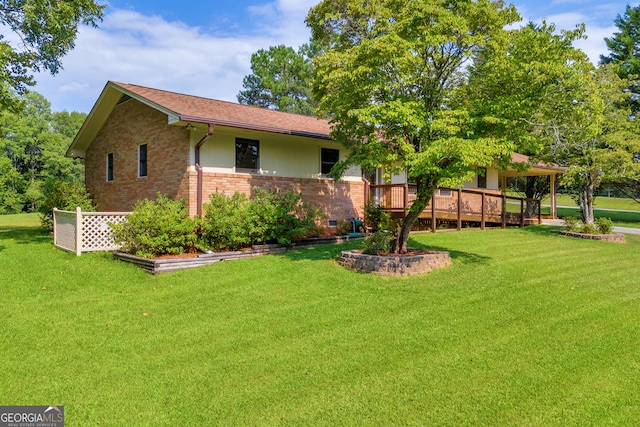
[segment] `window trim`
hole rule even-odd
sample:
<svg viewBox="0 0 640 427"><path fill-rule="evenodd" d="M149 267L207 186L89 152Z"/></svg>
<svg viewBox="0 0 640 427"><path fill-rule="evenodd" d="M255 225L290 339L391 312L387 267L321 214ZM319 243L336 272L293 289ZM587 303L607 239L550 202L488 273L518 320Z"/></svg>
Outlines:
<svg viewBox="0 0 640 427"><path fill-rule="evenodd" d="M106 182L113 182L114 180L114 154L112 151L111 153L107 153L106 160Z"/></svg>
<svg viewBox="0 0 640 427"><path fill-rule="evenodd" d="M340 160L340 150L338 149L333 148L321 147L320 150L320 172L322 176L327 176L329 172ZM329 168L329 171L325 172L324 170L324 166L332 162L327 161L324 161L323 156L324 152L332 152L333 154L337 154L337 160L331 164L331 168Z"/></svg>
<svg viewBox="0 0 640 427"><path fill-rule="evenodd" d="M234 167L236 171L245 172L258 172L260 169L260 140L240 137L235 137L235 160ZM239 166L238 144L254 144L256 148L256 152L254 156L252 156L255 167L249 167Z"/></svg>
<svg viewBox="0 0 640 427"><path fill-rule="evenodd" d="M148 143L143 143L138 145L138 178L146 178L148 175ZM142 147L144 147L144 160L142 157ZM144 175L142 173L144 167Z"/></svg>

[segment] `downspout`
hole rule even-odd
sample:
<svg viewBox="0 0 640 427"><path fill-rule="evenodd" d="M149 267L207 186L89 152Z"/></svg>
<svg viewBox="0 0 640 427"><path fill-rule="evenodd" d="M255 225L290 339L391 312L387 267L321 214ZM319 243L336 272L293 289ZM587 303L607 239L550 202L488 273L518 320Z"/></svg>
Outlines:
<svg viewBox="0 0 640 427"><path fill-rule="evenodd" d="M200 149L209 138L213 134L215 125L209 122L207 132L200 141L196 144L195 149L195 166L197 173L197 215L202 217L203 193L203 169L200 163Z"/></svg>

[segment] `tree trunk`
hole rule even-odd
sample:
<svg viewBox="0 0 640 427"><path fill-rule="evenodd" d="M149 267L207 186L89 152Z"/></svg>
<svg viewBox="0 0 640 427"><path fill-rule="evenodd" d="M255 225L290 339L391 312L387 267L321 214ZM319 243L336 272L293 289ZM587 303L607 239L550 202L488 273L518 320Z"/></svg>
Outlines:
<svg viewBox="0 0 640 427"><path fill-rule="evenodd" d="M429 184L417 182L417 196L406 216L401 220L398 228L395 232L394 239L392 243L390 252L394 254L403 254L407 252L407 244L410 232L414 224L431 200L436 188L435 183L429 183Z"/></svg>
<svg viewBox="0 0 640 427"><path fill-rule="evenodd" d="M581 218L584 224L594 224L594 215L593 211L594 195L595 192L594 185L590 178L585 184L580 187L578 195L578 202L581 213Z"/></svg>

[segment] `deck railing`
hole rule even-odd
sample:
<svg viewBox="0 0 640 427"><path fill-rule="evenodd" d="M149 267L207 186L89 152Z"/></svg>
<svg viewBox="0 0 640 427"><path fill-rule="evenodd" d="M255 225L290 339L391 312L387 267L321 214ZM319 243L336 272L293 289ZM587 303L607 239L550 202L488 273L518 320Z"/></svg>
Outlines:
<svg viewBox="0 0 640 427"><path fill-rule="evenodd" d="M438 188L430 202L420 217L430 219L432 230L436 230L438 220L456 221L457 229L461 229L463 222L477 222L483 230L487 223L499 224L503 227L510 225L516 225L523 226L528 223L541 222L540 200L513 197L490 190ZM412 184L387 184L383 185L369 185L369 202L380 207L396 216L405 215L416 197L416 186Z"/></svg>

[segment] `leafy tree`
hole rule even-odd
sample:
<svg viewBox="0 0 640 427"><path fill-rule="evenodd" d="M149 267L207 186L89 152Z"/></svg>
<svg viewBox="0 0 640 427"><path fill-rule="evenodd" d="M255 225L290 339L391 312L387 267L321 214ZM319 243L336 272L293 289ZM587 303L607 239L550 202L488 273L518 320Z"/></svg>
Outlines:
<svg viewBox="0 0 640 427"><path fill-rule="evenodd" d="M529 23L522 28L510 30L504 43L495 43L479 56L472 68L467 94L468 105L473 115L486 118L475 122L479 125L475 130L478 134L487 134L508 138L515 142L517 152L537 158L547 142L533 131L533 120L538 113L542 104L548 101L549 94L558 89L557 83L572 73L570 64L586 59L584 53L573 47L573 42L584 36L584 26L580 26L574 30L558 32L553 24L544 21L539 24ZM540 199L551 190L548 176L525 176L508 179L509 188L527 198ZM531 214L537 206L532 203L527 203L527 212ZM522 165L511 165L513 167L525 169Z"/></svg>
<svg viewBox="0 0 640 427"><path fill-rule="evenodd" d="M640 151L640 140L638 136L638 122L629 119L630 109L625 107L629 93L624 91L627 82L618 77L614 67L606 66L596 69L587 61L571 65L574 73L559 83L555 96L551 96L548 103L542 104L534 125L534 133L548 142L542 156L547 159L569 168L562 176L561 182L572 194L580 208L583 224L594 224L593 205L597 191L603 182L637 175L640 166L634 154Z"/></svg>
<svg viewBox="0 0 640 427"><path fill-rule="evenodd" d="M618 70L618 74L621 78L630 79L630 83L628 88L635 96L628 98L631 102L633 115L637 114L640 109L640 91L638 78L640 78L640 57L638 53L640 52L640 6L631 7L627 5L623 16L618 14L614 22L619 31L614 33L611 38L605 38L605 42L610 52L609 55L600 55L600 62L603 64L615 64L619 66Z"/></svg>
<svg viewBox="0 0 640 427"><path fill-rule="evenodd" d="M51 113L50 104L43 96L35 92L26 91L19 99L23 107L21 112L4 111L0 116L0 155L3 171L0 184L0 212L36 211L43 195L42 188L47 179L73 182L83 182L84 168L82 162L65 157L65 153L73 137L79 128L86 115L82 113Z"/></svg>
<svg viewBox="0 0 640 427"><path fill-rule="evenodd" d="M93 0L76 0L72 1L54 0L2 0L0 4L0 27L12 31L20 41L13 43L4 34L0 34L0 109L17 108L15 93L23 94L27 87L36 84L30 72L46 70L55 75L61 68L60 58L73 48L79 24L94 25L101 19L105 5L99 5Z"/></svg>
<svg viewBox="0 0 640 427"><path fill-rule="evenodd" d="M293 48L281 45L271 47L267 50L261 49L252 55L251 62L252 74L247 75L243 80L244 90L237 95L239 103L307 115L313 115L315 106L311 96L311 66L310 59L318 50L311 45L305 45L296 52Z"/></svg>
<svg viewBox="0 0 640 427"><path fill-rule="evenodd" d="M387 172L405 170L409 180L417 185L416 199L395 232L392 253L406 252L408 235L415 221L430 201L438 185L458 185L472 178L478 167L492 166L497 158L511 153L514 147L506 138L482 137L472 132L473 125L463 88L469 83L469 63L486 47L508 37L503 27L520 20L514 6L505 7L502 1L443 2L438 0L405 1L391 0L364 2L353 0L324 0L311 9L306 21L311 28L313 39L328 47L326 52L314 60L314 94L319 103L319 113L331 116L332 136L349 150L348 159L337 164L333 171L334 176L340 176L351 164L368 168L384 167Z"/></svg>

